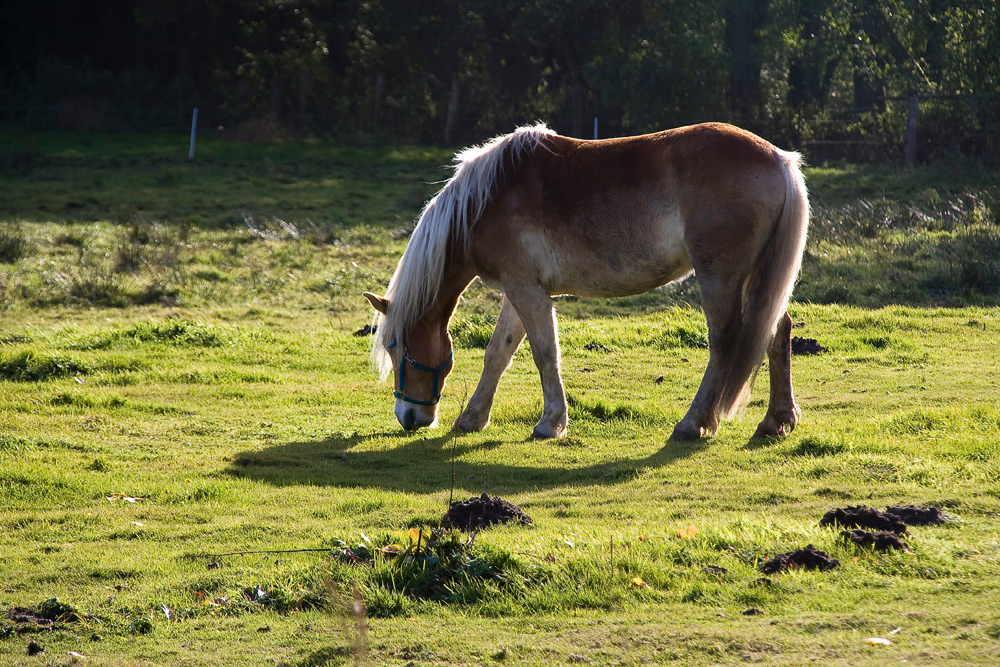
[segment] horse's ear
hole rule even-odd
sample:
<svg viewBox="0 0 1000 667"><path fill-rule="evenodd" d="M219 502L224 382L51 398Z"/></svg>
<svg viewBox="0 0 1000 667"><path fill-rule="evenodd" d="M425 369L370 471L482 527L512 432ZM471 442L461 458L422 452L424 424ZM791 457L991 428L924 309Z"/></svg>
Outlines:
<svg viewBox="0 0 1000 667"><path fill-rule="evenodd" d="M374 309L384 315L386 314L389 305L389 301L383 297L366 291L363 295L369 302Z"/></svg>

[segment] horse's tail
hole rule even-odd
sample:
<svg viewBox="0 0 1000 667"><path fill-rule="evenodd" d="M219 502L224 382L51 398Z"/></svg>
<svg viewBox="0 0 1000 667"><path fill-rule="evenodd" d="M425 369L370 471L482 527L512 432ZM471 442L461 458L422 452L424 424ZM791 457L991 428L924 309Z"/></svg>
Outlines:
<svg viewBox="0 0 1000 667"><path fill-rule="evenodd" d="M786 311L793 288L799 273L806 240L809 216L808 196L801 168L801 154L774 149L785 180L785 199L770 236L760 252L744 285L742 319L739 338L733 354L726 355L730 368L723 369L724 381L719 403L721 416L727 419L732 418L748 401L751 387L779 323Z"/></svg>

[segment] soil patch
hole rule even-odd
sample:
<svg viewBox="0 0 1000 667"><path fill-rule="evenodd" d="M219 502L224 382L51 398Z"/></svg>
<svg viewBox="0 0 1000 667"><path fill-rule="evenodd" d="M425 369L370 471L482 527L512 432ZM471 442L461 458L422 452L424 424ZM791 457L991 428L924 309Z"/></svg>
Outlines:
<svg viewBox="0 0 1000 667"><path fill-rule="evenodd" d="M613 349L605 345L592 342L585 345L583 349L590 351L601 351L606 353L610 353L614 351Z"/></svg>
<svg viewBox="0 0 1000 667"><path fill-rule="evenodd" d="M764 574L775 574L789 569L826 570L834 569L840 565L839 561L810 544L805 548L775 556L763 563L760 568Z"/></svg>
<svg viewBox="0 0 1000 667"><path fill-rule="evenodd" d="M15 624L13 630L19 632L36 628L50 628L59 623L72 623L79 622L82 618L72 606L62 603L56 598L52 598L40 604L37 608L21 607L15 607L8 610L5 617Z"/></svg>
<svg viewBox="0 0 1000 667"><path fill-rule="evenodd" d="M892 532L898 534L903 534L907 532L907 525L896 517L882 512L878 510L861 505L834 509L827 512L820 521L820 526L827 527L836 525L845 528L857 528Z"/></svg>
<svg viewBox="0 0 1000 667"><path fill-rule="evenodd" d="M533 520L516 505L500 498L483 493L480 497L476 497L463 501L456 501L452 503L448 511L442 520L442 526L459 529L472 530L487 527L491 525L516 521L523 525L529 525Z"/></svg>
<svg viewBox="0 0 1000 667"><path fill-rule="evenodd" d="M367 324L360 329L353 332L353 336L358 337L366 336L376 334L378 326Z"/></svg>
<svg viewBox="0 0 1000 667"><path fill-rule="evenodd" d="M856 530L842 531L841 535L846 542L866 547L871 547L878 551L887 552L893 550L909 551L907 544L900 539L898 534L888 531L877 531L877 532L854 529Z"/></svg>
<svg viewBox="0 0 1000 667"><path fill-rule="evenodd" d="M892 516L903 522L909 526L924 526L942 524L950 519L940 509L929 506L923 506L907 505L889 507L885 510L885 514Z"/></svg>
<svg viewBox="0 0 1000 667"><path fill-rule="evenodd" d="M816 355L830 351L827 348L818 343L817 339L798 337L791 337L791 353L797 355Z"/></svg>

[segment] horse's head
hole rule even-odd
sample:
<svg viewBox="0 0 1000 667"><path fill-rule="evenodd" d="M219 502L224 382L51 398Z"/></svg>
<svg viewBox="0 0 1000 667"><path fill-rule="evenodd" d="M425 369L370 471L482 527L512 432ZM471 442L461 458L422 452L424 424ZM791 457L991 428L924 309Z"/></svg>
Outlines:
<svg viewBox="0 0 1000 667"><path fill-rule="evenodd" d="M447 317L439 322L433 323L420 320L390 338L382 334L376 338L376 345L382 345L391 362L392 372L394 377L395 415L400 424L407 430L414 430L426 426L434 426L437 419L438 402L443 391L446 378L453 368L453 353L452 342L447 329ZM383 317L383 325L391 307L389 300L377 295L365 292L364 296Z"/></svg>

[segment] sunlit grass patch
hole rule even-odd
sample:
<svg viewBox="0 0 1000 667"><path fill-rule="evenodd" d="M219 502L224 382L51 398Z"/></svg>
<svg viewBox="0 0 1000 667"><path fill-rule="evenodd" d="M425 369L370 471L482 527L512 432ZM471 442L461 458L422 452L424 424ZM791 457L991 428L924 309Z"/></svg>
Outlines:
<svg viewBox="0 0 1000 667"><path fill-rule="evenodd" d="M463 317L452 322L450 329L455 344L465 348L478 348L485 349L489 342L496 324L496 315L475 314L470 316Z"/></svg>
<svg viewBox="0 0 1000 667"><path fill-rule="evenodd" d="M613 422L630 422L638 426L648 426L663 422L665 417L662 409L646 404L609 404L600 399L577 398L574 394L568 394L567 399L570 411L570 419L575 421L582 420L595 420L602 423Z"/></svg>
<svg viewBox="0 0 1000 667"><path fill-rule="evenodd" d="M794 456L819 457L825 457L834 456L850 450L850 443L843 438L835 435L824 438L807 435L798 441L792 449L790 453Z"/></svg>
<svg viewBox="0 0 1000 667"><path fill-rule="evenodd" d="M830 352L792 358L792 376L803 420L780 441L750 439L768 404L767 374L762 370L745 412L703 442L677 443L667 439L697 390L709 355L696 280L624 299L557 299L564 385L570 402L569 434L559 441L529 440L543 405L538 373L526 342L501 382L490 427L481 433L452 434L448 429L477 383L502 296L476 280L467 291L451 324L456 356L435 429L404 433L393 414L394 397L368 365L369 337L352 335L372 319L360 292L385 288L443 156L417 148L207 146L212 163L164 162L171 140L151 147L152 164L120 137L111 139L136 174L113 174L111 148L78 146L27 181L0 184L2 206L17 207L26 252L0 267L0 543L4 597L0 602L0 665L23 662L27 637L42 638L49 661L75 650L94 662L350 664L360 644L387 662L554 664L580 655L597 665L659 660L698 665L756 662L856 665L896 658L962 665L995 663L998 616L990 605L1000 566L996 517L1000 486L1000 428L994 358L1000 317L988 269L996 202L993 182L945 186L919 173L880 178L906 181L906 197L889 188L855 203L858 178L870 187L877 175L862 169L819 174L807 261L791 309L795 336L813 338ZM955 520L909 531L909 553L881 553L849 544L818 520L835 506L912 504L938 506ZM412 547L411 530L434 531L451 500L485 493L510 499L533 517L533 527L497 527L454 538L456 561ZM842 563L836 570L761 573L764 559L812 544ZM7 619L12 606L38 611L53 597L85 620L33 633ZM58 178L95 151L106 187L80 197ZM365 563L347 562L335 552L368 543L371 553L395 544L403 549ZM864 643L900 627L890 647ZM833 178L840 200L822 189Z"/></svg>
<svg viewBox="0 0 1000 667"><path fill-rule="evenodd" d="M86 358L78 354L28 349L0 351L0 377L9 381L28 382L42 382L59 378L74 377L96 374L113 374L141 370L147 366L144 361L134 358L117 355L106 355L100 358Z"/></svg>
<svg viewBox="0 0 1000 667"><path fill-rule="evenodd" d="M268 331L238 329L234 326L172 319L163 321L149 320L122 327L113 327L81 335L69 344L69 349L88 350L102 350L115 347L122 348L135 347L144 343L158 343L173 346L183 346L211 348L241 344L277 344L279 340Z"/></svg>

